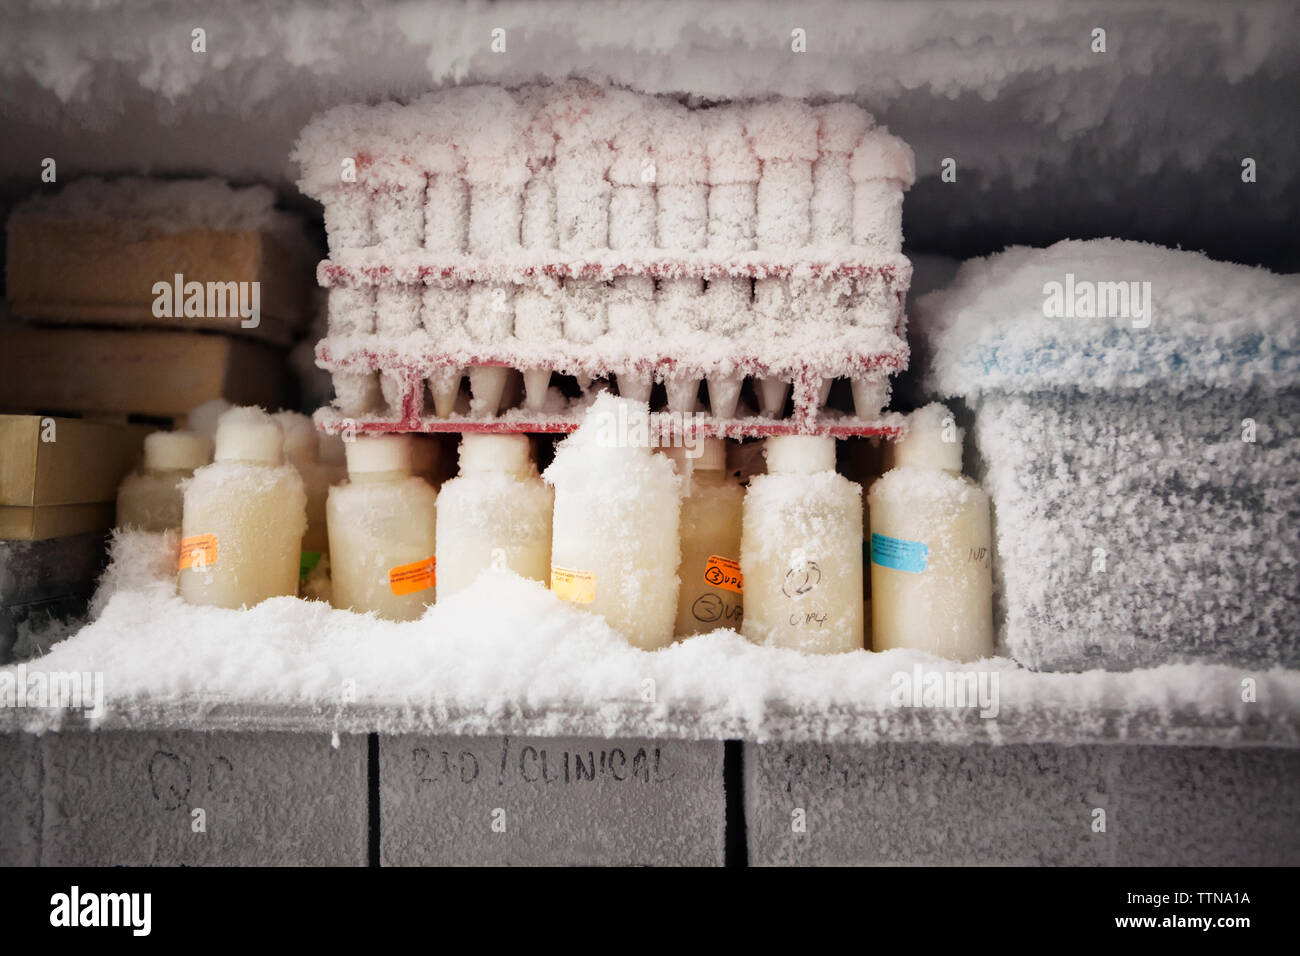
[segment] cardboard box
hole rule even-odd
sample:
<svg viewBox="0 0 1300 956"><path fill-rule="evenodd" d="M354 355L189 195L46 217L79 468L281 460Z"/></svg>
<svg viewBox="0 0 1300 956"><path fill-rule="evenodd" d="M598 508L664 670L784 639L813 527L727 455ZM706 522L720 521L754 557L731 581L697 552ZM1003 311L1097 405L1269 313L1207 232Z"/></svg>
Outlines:
<svg viewBox="0 0 1300 956"><path fill-rule="evenodd" d="M247 339L209 333L35 328L19 328L0 331L0 407L11 411L117 413L176 419L201 402L223 397L237 404L255 404L270 408L284 407L290 394L284 352Z"/></svg>
<svg viewBox="0 0 1300 956"><path fill-rule="evenodd" d="M0 540L38 541L95 532L107 531L114 526L116 507L115 502L31 507L0 507Z"/></svg>
<svg viewBox="0 0 1300 956"><path fill-rule="evenodd" d="M724 861L725 811L722 741L634 740L380 736L380 847L382 865L721 865Z"/></svg>
<svg viewBox="0 0 1300 956"><path fill-rule="evenodd" d="M271 235L255 231L193 230L165 233L136 222L94 222L19 219L10 222L7 249L7 294L15 316L45 322L128 325L212 330L287 344L309 316L314 263L293 256ZM156 282L172 283L179 273L186 283L259 283L260 321L256 328L244 328L239 315L157 316L154 311Z"/></svg>
<svg viewBox="0 0 1300 956"><path fill-rule="evenodd" d="M144 437L152 430L149 426L106 423L67 418L0 414L0 506L36 507L44 506L108 502L115 500L119 484L141 458Z"/></svg>

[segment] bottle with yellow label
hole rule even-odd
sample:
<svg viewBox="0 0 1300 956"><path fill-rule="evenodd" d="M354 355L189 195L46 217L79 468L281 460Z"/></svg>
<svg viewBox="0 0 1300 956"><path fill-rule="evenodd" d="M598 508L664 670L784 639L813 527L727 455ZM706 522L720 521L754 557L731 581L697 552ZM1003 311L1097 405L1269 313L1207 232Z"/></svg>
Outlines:
<svg viewBox="0 0 1300 956"><path fill-rule="evenodd" d="M775 436L766 440L767 474L752 478L744 501L741 559L745 591L744 636L756 643L814 653L836 653L864 648L864 614L861 543L862 499L860 486L835 472L835 439L816 436Z"/></svg>
<svg viewBox="0 0 1300 956"><path fill-rule="evenodd" d="M459 455L460 475L446 482L440 491L437 521L437 555L439 571L439 595L443 599L471 585L481 572L490 567L513 570L518 575L545 583L549 580L554 493L541 479L532 460L529 440L526 435L468 434L462 436Z"/></svg>
<svg viewBox="0 0 1300 956"><path fill-rule="evenodd" d="M186 431L158 432L147 435L144 441L144 454L141 468L126 477L119 488L117 500L116 523L118 527L155 532L181 528L183 495L181 483L192 476L196 469L207 464L211 458L211 445L205 437Z"/></svg>
<svg viewBox="0 0 1300 956"><path fill-rule="evenodd" d="M651 454L648 405L602 393L597 397L580 428L557 447L555 458L543 477L555 488L551 584L557 596L602 616L634 646L651 651L672 643L678 593L680 483L666 457Z"/></svg>
<svg viewBox="0 0 1300 956"><path fill-rule="evenodd" d="M959 661L971 661L993 656L990 510L988 495L962 473L962 436L947 408L936 403L909 414L905 436L892 445L892 469L872 484L868 496L871 537L872 640L875 651L909 647Z"/></svg>
<svg viewBox="0 0 1300 956"><path fill-rule="evenodd" d="M413 620L422 616L427 605L435 604L435 541L437 493L422 479L412 474L410 435L358 436L345 444L349 480L330 489L327 504L332 582L331 601L337 607L363 612L372 611L390 620Z"/></svg>
<svg viewBox="0 0 1300 956"><path fill-rule="evenodd" d="M665 450L684 482L680 519L680 587L675 633L679 637L708 632L718 628L740 629L743 612L743 581L739 565L744 489L726 467L726 443L725 439L703 439L696 447L673 446Z"/></svg>
<svg viewBox="0 0 1300 956"><path fill-rule="evenodd" d="M297 596L301 545L306 528L306 497L298 471L283 461L283 433L273 418L259 408L235 407L222 414L216 432L214 463L196 470L184 490L179 583L180 595L191 603L228 608L248 607L274 596Z"/></svg>

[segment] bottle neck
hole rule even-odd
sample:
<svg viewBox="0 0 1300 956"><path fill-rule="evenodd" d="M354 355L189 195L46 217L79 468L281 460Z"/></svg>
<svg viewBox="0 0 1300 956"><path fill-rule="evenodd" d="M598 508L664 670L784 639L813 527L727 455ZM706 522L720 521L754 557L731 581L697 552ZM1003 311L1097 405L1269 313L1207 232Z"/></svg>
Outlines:
<svg viewBox="0 0 1300 956"><path fill-rule="evenodd" d="M369 472L349 473L349 481L354 484L375 484L401 481L412 476L411 471L397 470Z"/></svg>

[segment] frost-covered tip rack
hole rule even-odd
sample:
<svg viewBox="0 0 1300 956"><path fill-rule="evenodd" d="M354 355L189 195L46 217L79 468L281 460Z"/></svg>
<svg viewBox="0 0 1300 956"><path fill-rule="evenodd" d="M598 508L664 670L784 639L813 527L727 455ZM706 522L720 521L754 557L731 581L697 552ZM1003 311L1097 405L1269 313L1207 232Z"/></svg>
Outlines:
<svg viewBox="0 0 1300 956"><path fill-rule="evenodd" d="M317 273L329 293L330 333L317 345L317 362L333 374L336 407L317 416L322 427L386 431L570 431L593 380L605 379L624 396L650 401L661 382L667 413L690 417L701 432L738 436L804 432L858 435L897 433L898 421L885 415L891 374L906 367L904 302L912 268L901 252L901 195L914 178L911 150L852 104L809 105L783 100L691 110L674 101L574 82L507 91L494 87L456 88L408 104L336 108L309 124L296 149L304 191L323 202L331 253ZM847 380L853 414L826 407L834 380ZM567 398L551 385L553 373L571 376L585 395ZM523 382L521 403L510 397L511 380Z"/></svg>

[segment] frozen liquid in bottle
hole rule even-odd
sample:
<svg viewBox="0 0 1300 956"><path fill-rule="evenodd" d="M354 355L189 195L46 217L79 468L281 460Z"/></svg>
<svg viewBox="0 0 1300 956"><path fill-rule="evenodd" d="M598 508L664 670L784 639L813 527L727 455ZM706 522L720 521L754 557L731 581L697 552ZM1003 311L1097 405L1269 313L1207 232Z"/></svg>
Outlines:
<svg viewBox="0 0 1300 956"><path fill-rule="evenodd" d="M435 601L435 542L437 493L425 480L411 473L411 438L400 434L357 438L346 445L349 480L330 489L327 504L332 582L331 602L337 607L378 614L390 620L415 620Z"/></svg>
<svg viewBox="0 0 1300 956"><path fill-rule="evenodd" d="M502 568L544 583L549 580L554 492L541 480L531 456L529 440L523 435L467 434L460 440L460 475L446 482L440 491L437 524L438 588L442 599L467 587L488 567Z"/></svg>
<svg viewBox="0 0 1300 956"><path fill-rule="evenodd" d="M317 563L320 557L328 552L328 535L326 517L326 500L331 483L332 469L320 460L319 452L320 442L316 428L309 417L297 412L283 411L273 415L284 435L284 454L287 461L297 469L302 480L307 498L307 530L303 537L302 552L302 571L306 572Z"/></svg>
<svg viewBox="0 0 1300 956"><path fill-rule="evenodd" d="M766 441L767 474L752 478L744 501L741 563L744 576L745 602L742 634L757 643L815 653L834 653L864 648L864 612L862 570L862 499L860 486L835 472L835 446L833 437L775 436Z"/></svg>
<svg viewBox="0 0 1300 956"><path fill-rule="evenodd" d="M191 477L196 469L207 464L211 457L211 443L202 436L186 431L158 432L145 436L142 467L125 478L119 488L117 500L116 523L118 527L155 532L181 528L183 499L181 482Z"/></svg>
<svg viewBox="0 0 1300 956"><path fill-rule="evenodd" d="M596 398L580 429L559 445L544 478L555 490L550 586L560 597L601 616L633 645L645 649L661 648L672 642L678 597L679 529L679 485L671 463L663 456L650 453L648 406L604 393Z"/></svg>
<svg viewBox="0 0 1300 956"><path fill-rule="evenodd" d="M721 627L740 629L743 612L743 584L739 565L744 489L726 467L726 440L710 438L693 450L677 445L666 450L684 483L680 517L680 587L675 633L679 637L708 632Z"/></svg>
<svg viewBox="0 0 1300 956"><path fill-rule="evenodd" d="M217 428L214 463L198 469L185 487L184 496L179 581L180 595L191 603L229 608L255 605L272 596L297 596L301 545L306 528L306 496L297 470L283 460L283 432L273 418L258 408L236 407L222 414Z"/></svg>
<svg viewBox="0 0 1300 956"><path fill-rule="evenodd" d="M909 415L906 435L892 447L893 467L872 485L868 495L871 538L872 640L875 651L901 648L922 650L957 661L979 660L993 655L990 512L988 495L961 472L962 434L946 407L934 403Z"/></svg>

